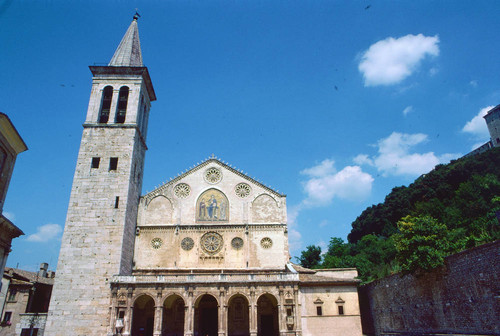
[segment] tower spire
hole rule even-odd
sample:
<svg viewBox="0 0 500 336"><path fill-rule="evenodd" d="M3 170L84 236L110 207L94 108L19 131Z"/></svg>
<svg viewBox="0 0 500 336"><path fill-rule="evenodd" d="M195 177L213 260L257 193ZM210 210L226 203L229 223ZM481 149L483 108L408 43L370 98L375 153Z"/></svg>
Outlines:
<svg viewBox="0 0 500 336"><path fill-rule="evenodd" d="M112 58L108 66L124 66L141 67L143 66L141 49L140 44L138 28L137 21L140 16L137 11L133 18L133 20L121 41Z"/></svg>

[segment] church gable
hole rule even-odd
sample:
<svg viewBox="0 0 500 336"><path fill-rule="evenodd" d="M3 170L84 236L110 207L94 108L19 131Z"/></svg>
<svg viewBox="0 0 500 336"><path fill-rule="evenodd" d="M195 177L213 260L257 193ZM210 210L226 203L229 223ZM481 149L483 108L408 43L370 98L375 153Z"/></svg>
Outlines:
<svg viewBox="0 0 500 336"><path fill-rule="evenodd" d="M212 158L193 168L142 197L139 212L138 226L160 225L227 224L232 223L239 224L263 223L276 224L286 224L286 196L279 193L226 164L216 159Z"/></svg>

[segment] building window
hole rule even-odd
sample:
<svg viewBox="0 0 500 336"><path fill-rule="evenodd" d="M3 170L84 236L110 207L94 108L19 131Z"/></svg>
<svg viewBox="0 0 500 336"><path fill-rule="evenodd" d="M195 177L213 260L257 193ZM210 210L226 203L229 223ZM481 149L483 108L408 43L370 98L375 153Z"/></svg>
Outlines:
<svg viewBox="0 0 500 336"><path fill-rule="evenodd" d="M110 86L106 86L103 91L101 106L101 107L99 115L99 123L107 123L109 119L110 110L113 92L113 88Z"/></svg>
<svg viewBox="0 0 500 336"><path fill-rule="evenodd" d="M129 90L129 88L125 86L120 88L119 94L118 103L115 121L117 123L123 123L125 122L127 106L128 102Z"/></svg>
<svg viewBox="0 0 500 336"><path fill-rule="evenodd" d="M316 308L317 314L317 316L322 316L322 308L321 306L317 306Z"/></svg>
<svg viewBox="0 0 500 336"><path fill-rule="evenodd" d="M5 312L4 317L2 322L5 323L9 323L11 321L12 313L13 312Z"/></svg>
<svg viewBox="0 0 500 336"><path fill-rule="evenodd" d="M32 330L30 329L22 329L20 336L37 336L38 334L38 328L33 328Z"/></svg>
<svg viewBox="0 0 500 336"><path fill-rule="evenodd" d="M12 289L9 291L9 295L7 301L15 301L16 299L17 290L16 289Z"/></svg>
<svg viewBox="0 0 500 336"><path fill-rule="evenodd" d="M340 315L344 315L344 307L340 305L338 307L338 314Z"/></svg>
<svg viewBox="0 0 500 336"><path fill-rule="evenodd" d="M6 161L7 155L4 149L2 148L0 148L0 174L2 173L4 165Z"/></svg>
<svg viewBox="0 0 500 336"><path fill-rule="evenodd" d="M500 143L500 138L496 138L496 142L499 143Z"/></svg>
<svg viewBox="0 0 500 336"><path fill-rule="evenodd" d="M116 196L115 201L115 203L114 208L117 209L119 208L119 196Z"/></svg>
<svg viewBox="0 0 500 336"><path fill-rule="evenodd" d="M100 159L99 157L98 157L93 157L91 163L91 168L97 169L98 167L99 169Z"/></svg>
<svg viewBox="0 0 500 336"><path fill-rule="evenodd" d="M111 159L110 157L109 170L110 171L115 171L117 170L118 158L116 157L112 157Z"/></svg>

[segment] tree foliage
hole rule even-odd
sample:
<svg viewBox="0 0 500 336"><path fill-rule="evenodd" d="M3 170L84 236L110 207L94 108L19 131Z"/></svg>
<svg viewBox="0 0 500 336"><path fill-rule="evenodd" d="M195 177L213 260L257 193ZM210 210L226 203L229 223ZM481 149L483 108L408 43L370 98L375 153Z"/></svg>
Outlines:
<svg viewBox="0 0 500 336"><path fill-rule="evenodd" d="M308 268L314 268L318 266L320 264L321 260L321 247L313 245L306 246L306 250L301 252L301 257L297 258L301 266Z"/></svg>
<svg viewBox="0 0 500 336"><path fill-rule="evenodd" d="M414 273L430 270L439 266L443 265L445 256L449 253L450 249L447 227L430 216L420 216L418 217L406 216L397 223L398 233L394 234L393 238L397 252L396 258L403 272Z"/></svg>

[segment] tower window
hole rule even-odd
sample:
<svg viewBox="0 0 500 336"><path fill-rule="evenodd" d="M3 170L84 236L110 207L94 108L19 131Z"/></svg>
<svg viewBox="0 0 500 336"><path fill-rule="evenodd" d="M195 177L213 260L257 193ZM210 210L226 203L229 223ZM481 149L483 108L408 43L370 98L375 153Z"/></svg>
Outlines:
<svg viewBox="0 0 500 336"><path fill-rule="evenodd" d="M12 316L12 312L5 312L3 322L10 322Z"/></svg>
<svg viewBox="0 0 500 336"><path fill-rule="evenodd" d="M317 312L317 316L322 316L322 308L321 306L317 306L316 308Z"/></svg>
<svg viewBox="0 0 500 336"><path fill-rule="evenodd" d="M15 289L11 289L9 293L9 295L7 301L15 301L16 299L17 290Z"/></svg>
<svg viewBox="0 0 500 336"><path fill-rule="evenodd" d="M115 121L117 123L124 123L126 118L126 113L128 101L129 92L129 88L125 86L124 86L120 88L119 94L118 103Z"/></svg>
<svg viewBox="0 0 500 336"><path fill-rule="evenodd" d="M109 170L110 171L115 171L117 170L118 158L116 157L112 157L111 159L110 157Z"/></svg>
<svg viewBox="0 0 500 336"><path fill-rule="evenodd" d="M100 161L100 157L93 157L91 163L91 168L92 168L96 169L99 168Z"/></svg>
<svg viewBox="0 0 500 336"><path fill-rule="evenodd" d="M116 196L115 201L115 203L114 208L117 209L119 208L119 196Z"/></svg>
<svg viewBox="0 0 500 336"><path fill-rule="evenodd" d="M110 86L106 86L103 91L101 106L98 123L107 123L109 119L110 110L113 92L113 88Z"/></svg>
<svg viewBox="0 0 500 336"><path fill-rule="evenodd" d="M341 305L339 305L338 308L338 314L340 315L344 315L344 307Z"/></svg>
<svg viewBox="0 0 500 336"><path fill-rule="evenodd" d="M496 138L497 143L500 143L500 138Z"/></svg>

